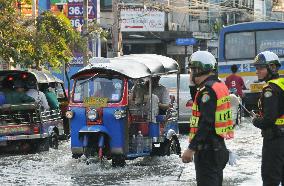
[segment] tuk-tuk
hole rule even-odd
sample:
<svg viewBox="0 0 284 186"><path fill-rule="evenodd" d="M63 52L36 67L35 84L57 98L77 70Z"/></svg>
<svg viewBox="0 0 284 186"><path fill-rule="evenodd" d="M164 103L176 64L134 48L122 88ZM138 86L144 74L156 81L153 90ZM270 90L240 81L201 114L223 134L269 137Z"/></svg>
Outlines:
<svg viewBox="0 0 284 186"><path fill-rule="evenodd" d="M5 103L1 103L0 108L0 152L4 152L17 151L21 152L32 151L40 151L47 150L51 147L57 149L58 147L58 138L65 136L62 113L60 109L44 109L42 106L40 101L33 98L25 93L29 89L33 89L35 93L39 95L44 93L39 91L39 87L43 84L48 84L53 83L58 86L64 83L49 73L35 70L26 71L16 70L7 70L5 71L0 71L0 82L1 88L0 90L2 94L6 98ZM33 101L25 101L28 99L22 99L27 97ZM64 90L64 94L66 99L67 98ZM20 90L19 86L20 83Z"/></svg>
<svg viewBox="0 0 284 186"><path fill-rule="evenodd" d="M39 88L40 91L44 91L43 86L44 85L48 83L49 87L51 87L55 93L58 101L59 102L59 106L62 116L63 119L64 135L60 135L59 138L62 139L68 139L68 138L70 134L70 128L69 119L66 118L65 115L68 108L68 97L65 90L64 83L64 82L50 73L48 72L44 72L35 70L31 70L32 73L39 77L43 75L46 77L46 80L42 79L44 80L38 82Z"/></svg>
<svg viewBox="0 0 284 186"><path fill-rule="evenodd" d="M71 149L73 158L80 158L83 154L87 157L97 156L100 159L112 159L112 166L124 166L127 159L133 159L138 157L158 155L169 155L173 153L180 155L181 151L178 136L177 111L173 105L168 109L166 115L158 115L157 108L158 103L155 100L156 95L152 94L152 77L159 76L163 74L178 73L179 69L178 63L174 60L164 56L152 54L134 54L113 58L91 58L89 64L71 77L74 81L73 88L69 102L69 111L66 112L66 117L70 119L71 131ZM134 97L133 94L134 89L138 90ZM146 93L143 96L142 92Z"/></svg>

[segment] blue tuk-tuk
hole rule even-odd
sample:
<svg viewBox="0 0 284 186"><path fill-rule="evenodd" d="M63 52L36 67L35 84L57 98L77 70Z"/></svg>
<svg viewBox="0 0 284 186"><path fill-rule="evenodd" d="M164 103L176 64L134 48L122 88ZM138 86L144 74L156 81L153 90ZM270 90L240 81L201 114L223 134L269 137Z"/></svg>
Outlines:
<svg viewBox="0 0 284 186"><path fill-rule="evenodd" d="M152 54L133 54L114 58L91 58L89 64L71 77L74 81L73 89L69 103L69 111L66 112L66 117L70 119L71 131L71 149L73 158L80 158L83 154L87 157L97 156L100 159L105 158L112 159L112 166L125 166L125 160L144 156L163 155L169 155L173 153L180 155L181 151L178 136L177 110L175 104L169 102L170 106L165 115L158 115L158 107L157 96L152 93L152 77L165 74L176 73L178 77L179 68L178 63L174 60L164 56Z"/></svg>
<svg viewBox="0 0 284 186"><path fill-rule="evenodd" d="M25 97L28 89L32 87L36 94L40 95L39 90L40 85L45 84L49 85L51 83L62 85L63 82L49 73L35 70L26 71L18 70L7 70L3 71L0 71L0 90L2 94L6 98L5 102L0 104L0 152L34 152L47 150L51 147L57 149L58 147L58 139L65 136L62 113L60 109L43 109L42 105L34 99L30 99L34 101L26 101L23 99L11 100L11 95L17 96ZM19 93L18 85L21 81L21 92ZM8 97L10 97L10 102L9 102ZM67 100L66 94L65 96Z"/></svg>

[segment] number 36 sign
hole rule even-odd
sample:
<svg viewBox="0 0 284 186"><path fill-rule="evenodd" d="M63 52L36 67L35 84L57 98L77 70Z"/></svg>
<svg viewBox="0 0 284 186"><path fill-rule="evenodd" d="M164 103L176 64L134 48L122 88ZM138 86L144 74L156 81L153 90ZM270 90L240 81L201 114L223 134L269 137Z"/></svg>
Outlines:
<svg viewBox="0 0 284 186"><path fill-rule="evenodd" d="M68 17L71 21L73 27L80 27L83 23L83 0L68 0ZM97 18L97 0L89 0L88 7L88 15L89 19Z"/></svg>

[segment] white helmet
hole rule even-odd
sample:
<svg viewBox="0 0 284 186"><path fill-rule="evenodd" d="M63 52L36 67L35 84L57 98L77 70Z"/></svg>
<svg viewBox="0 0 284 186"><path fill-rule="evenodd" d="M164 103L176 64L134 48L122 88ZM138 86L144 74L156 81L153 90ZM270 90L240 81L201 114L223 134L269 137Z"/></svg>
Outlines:
<svg viewBox="0 0 284 186"><path fill-rule="evenodd" d="M269 51L265 51L260 53L255 57L255 59L253 65L256 66L262 66L269 67L269 65L274 64L278 67L282 66L281 65L279 58L275 53Z"/></svg>
<svg viewBox="0 0 284 186"><path fill-rule="evenodd" d="M217 62L215 58L210 52L206 51L195 51L191 56L189 62L189 68L198 68L200 73L196 74L197 76L210 73L216 69Z"/></svg>
<svg viewBox="0 0 284 186"><path fill-rule="evenodd" d="M255 57L253 65L257 68L258 67L262 67L267 68L268 72L268 74L263 78L258 80L261 81L267 81L274 77L278 75L278 71L281 66L281 64L279 58L275 53L269 51L265 51L260 53ZM275 67L277 68L273 68L273 65L277 66Z"/></svg>

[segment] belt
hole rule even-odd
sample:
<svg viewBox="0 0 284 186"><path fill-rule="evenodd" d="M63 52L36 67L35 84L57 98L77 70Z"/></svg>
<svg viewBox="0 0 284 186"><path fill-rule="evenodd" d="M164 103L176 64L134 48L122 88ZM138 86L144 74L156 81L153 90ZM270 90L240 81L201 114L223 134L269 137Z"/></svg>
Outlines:
<svg viewBox="0 0 284 186"><path fill-rule="evenodd" d="M197 145L197 150L210 150L208 149L213 150L213 146L208 144L199 144L201 145Z"/></svg>
<svg viewBox="0 0 284 186"><path fill-rule="evenodd" d="M280 127L276 127L278 128L270 128L262 130L262 133L261 131L263 138L270 139L281 137L284 137L284 128Z"/></svg>
<svg viewBox="0 0 284 186"><path fill-rule="evenodd" d="M214 145L212 144L201 144L197 145L197 150L212 150L217 151L222 149L226 149L225 143L219 142L218 143L214 143Z"/></svg>

